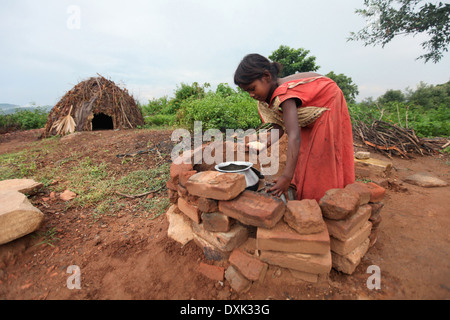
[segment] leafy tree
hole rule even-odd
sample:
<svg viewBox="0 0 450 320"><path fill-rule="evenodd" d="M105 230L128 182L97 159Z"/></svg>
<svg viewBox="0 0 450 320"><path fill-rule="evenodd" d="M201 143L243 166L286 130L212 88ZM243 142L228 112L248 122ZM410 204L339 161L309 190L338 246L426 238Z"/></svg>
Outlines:
<svg viewBox="0 0 450 320"><path fill-rule="evenodd" d="M364 45L377 45L381 44L383 47L398 35L416 35L421 33L425 33L429 36L429 40L425 41L421 44L426 53L416 59L424 59L425 63L431 60L433 63L437 63L443 57L443 53L448 51L448 45L450 42L450 4L439 2L435 4L418 0L364 0L365 9L357 9L356 13L366 18L368 24L364 28L356 33L351 32L348 41L364 41Z"/></svg>
<svg viewBox="0 0 450 320"><path fill-rule="evenodd" d="M408 101L413 104L422 106L426 109L430 109L435 108L441 104L445 106L450 109L450 81L446 83L434 86L435 85L428 85L422 81L414 92L410 90L408 97Z"/></svg>
<svg viewBox="0 0 450 320"><path fill-rule="evenodd" d="M312 56L306 57L309 55L310 51L302 48L294 49L284 45L281 45L278 49L273 52L269 57L270 60L277 62L283 65L283 69L280 76L283 77L294 74L298 72L308 72L317 71L320 67L315 64L316 57Z"/></svg>
<svg viewBox="0 0 450 320"><path fill-rule="evenodd" d="M338 75L332 71L325 75L327 77L335 81L339 87L342 91L347 102L350 103L355 103L356 101L356 97L359 93L358 86L354 84L351 78L346 76L342 73Z"/></svg>
<svg viewBox="0 0 450 320"><path fill-rule="evenodd" d="M404 102L406 99L405 95L403 94L401 90L395 90L389 89L391 90L386 91L386 93L379 97L377 101L382 104L392 102Z"/></svg>

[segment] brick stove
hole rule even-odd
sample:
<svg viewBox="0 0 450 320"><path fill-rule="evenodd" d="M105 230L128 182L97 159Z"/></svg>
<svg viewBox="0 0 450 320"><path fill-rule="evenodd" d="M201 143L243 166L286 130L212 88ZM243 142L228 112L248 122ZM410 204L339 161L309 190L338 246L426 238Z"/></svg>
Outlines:
<svg viewBox="0 0 450 320"><path fill-rule="evenodd" d="M181 163L180 158L171 165L171 176L167 184L171 205L166 215L169 222L168 236L184 245L192 240L201 248L210 264L201 263L198 270L213 280L228 281L231 287L238 292L248 291L254 281L263 281L269 265L288 269L292 277L313 283L327 279L332 268L349 275L353 273L368 250L376 242L378 230L381 220L380 211L383 207L385 189L373 183L357 182L342 189L330 189L318 203L314 200L293 200L285 202L264 192L264 179L260 180L260 192L246 190L245 176L238 173L226 173L214 171L214 165ZM193 153L187 156L193 160ZM272 177L265 177L269 182Z"/></svg>

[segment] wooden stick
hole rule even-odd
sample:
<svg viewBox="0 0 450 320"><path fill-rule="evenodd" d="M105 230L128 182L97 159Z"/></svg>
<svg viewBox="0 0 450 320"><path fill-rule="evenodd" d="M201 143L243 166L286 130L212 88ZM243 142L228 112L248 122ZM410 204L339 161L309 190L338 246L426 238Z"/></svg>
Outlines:
<svg viewBox="0 0 450 320"><path fill-rule="evenodd" d="M156 190L150 192L142 193L144 194L133 195L129 195L123 194L117 191L115 193L119 195L124 197L133 199L143 197L148 195L151 194L155 193L163 189L164 187L164 186Z"/></svg>

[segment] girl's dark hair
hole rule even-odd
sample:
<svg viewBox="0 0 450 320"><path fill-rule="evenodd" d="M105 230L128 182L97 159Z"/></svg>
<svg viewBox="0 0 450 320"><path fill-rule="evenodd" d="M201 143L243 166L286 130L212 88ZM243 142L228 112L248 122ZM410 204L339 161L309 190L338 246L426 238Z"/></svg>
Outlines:
<svg viewBox="0 0 450 320"><path fill-rule="evenodd" d="M277 79L279 74L282 69L282 65L277 62L271 62L266 58L258 54L249 54L242 60L237 69L234 76L234 81L236 85L240 86L244 85L248 85L254 81L262 78L267 71L272 75L273 79Z"/></svg>

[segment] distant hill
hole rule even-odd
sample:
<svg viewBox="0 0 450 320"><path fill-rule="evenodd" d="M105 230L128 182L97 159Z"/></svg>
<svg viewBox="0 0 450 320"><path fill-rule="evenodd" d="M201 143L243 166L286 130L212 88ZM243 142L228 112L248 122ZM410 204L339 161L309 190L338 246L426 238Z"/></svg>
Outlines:
<svg viewBox="0 0 450 320"><path fill-rule="evenodd" d="M0 103L0 115L4 114L2 115L12 114L18 111L25 110L33 110L37 108L38 107L43 108L45 111L50 112L53 107L54 106L29 106L31 105L25 106L21 106L12 104L4 103Z"/></svg>

